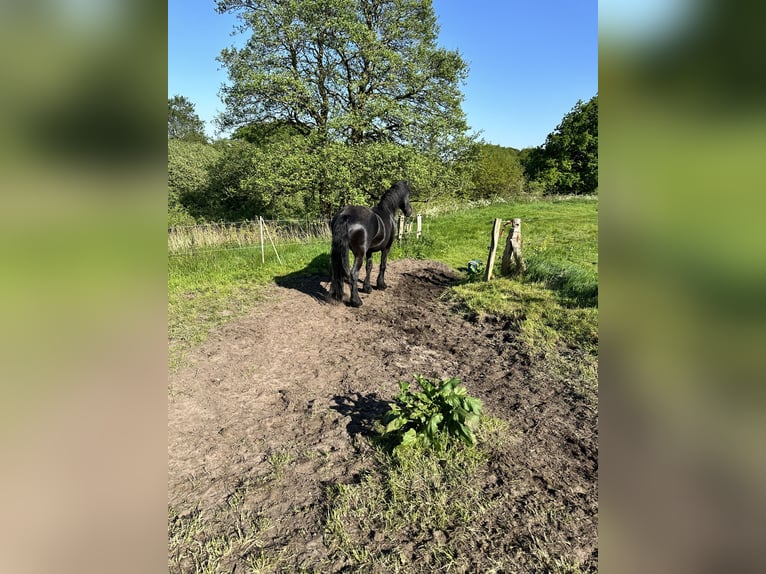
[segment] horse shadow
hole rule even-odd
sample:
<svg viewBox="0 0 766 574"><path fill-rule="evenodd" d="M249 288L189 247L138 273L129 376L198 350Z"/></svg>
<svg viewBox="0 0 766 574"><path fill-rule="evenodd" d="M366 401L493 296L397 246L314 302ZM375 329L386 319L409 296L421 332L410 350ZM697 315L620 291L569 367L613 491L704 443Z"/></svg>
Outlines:
<svg viewBox="0 0 766 574"><path fill-rule="evenodd" d="M333 403L330 408L351 419L346 428L350 437L359 434L367 437L375 435L375 422L380 420L390 407L390 402L380 399L376 393L372 393L365 395L357 392L352 395L337 395L333 397Z"/></svg>
<svg viewBox="0 0 766 574"><path fill-rule="evenodd" d="M277 285L287 288L297 290L310 296L319 302L326 303L327 296L328 292L321 282L328 282L330 273L330 261L329 254L324 253L317 256L308 263L304 268L285 275L275 277L274 280Z"/></svg>

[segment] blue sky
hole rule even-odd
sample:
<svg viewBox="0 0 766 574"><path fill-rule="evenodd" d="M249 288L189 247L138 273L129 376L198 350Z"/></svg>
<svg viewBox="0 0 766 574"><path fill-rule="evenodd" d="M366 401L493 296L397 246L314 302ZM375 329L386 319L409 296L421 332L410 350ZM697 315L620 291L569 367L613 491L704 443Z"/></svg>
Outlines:
<svg viewBox="0 0 766 574"><path fill-rule="evenodd" d="M468 78L462 89L465 96L463 106L470 127L489 143L519 148L541 145L547 136L579 99L586 101L598 92L598 25L597 0L432 0L440 27L439 44L448 49L457 49L470 66ZM168 96L179 94L192 100L211 137L215 130L213 119L224 107L218 96L219 89L226 80L226 74L215 59L222 49L238 41L231 34L236 20L233 16L216 14L214 0L168 0Z"/></svg>

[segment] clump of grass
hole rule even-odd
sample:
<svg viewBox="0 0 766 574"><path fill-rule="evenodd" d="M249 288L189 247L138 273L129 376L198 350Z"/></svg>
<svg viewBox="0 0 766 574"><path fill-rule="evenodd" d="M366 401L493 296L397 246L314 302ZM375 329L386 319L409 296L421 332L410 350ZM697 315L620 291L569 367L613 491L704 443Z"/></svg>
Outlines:
<svg viewBox="0 0 766 574"><path fill-rule="evenodd" d="M569 262L557 260L548 260L539 257L529 260L525 277L526 281L543 283L548 288L556 291L571 304L583 307L596 306L598 302L598 282L595 270L585 269Z"/></svg>
<svg viewBox="0 0 766 574"><path fill-rule="evenodd" d="M359 484L337 485L329 490L330 504L325 530L326 539L332 551L343 556L360 571L397 571L416 560L435 568L447 567L454 562L455 548L470 535L471 526L488 507L489 502L483 493L480 472L486 463L486 457L479 449L467 447L454 439L450 448L431 448L416 444L408 448L406 454L392 455L382 449L377 451L374 470L365 475Z"/></svg>
<svg viewBox="0 0 766 574"><path fill-rule="evenodd" d="M557 347L581 349L596 355L598 343L597 309L566 306L566 301L540 283L522 283L509 279L501 278L488 282L472 282L454 287L451 292L451 300L458 304L469 314L479 318L489 315L496 317L508 319L518 332L518 340L525 345L527 351L536 356L545 356Z"/></svg>
<svg viewBox="0 0 766 574"><path fill-rule="evenodd" d="M427 259L432 257L432 255L438 248L436 241L431 237L423 236L418 238L412 233L403 237L401 241L396 241L392 247L391 254L391 258L398 258Z"/></svg>
<svg viewBox="0 0 766 574"><path fill-rule="evenodd" d="M270 454L267 460L271 468L271 476L276 479L280 479L284 475L284 470L292 460L292 455L286 451L277 451Z"/></svg>
<svg viewBox="0 0 766 574"><path fill-rule="evenodd" d="M245 510L240 506L229 503L225 509L219 509L209 517L204 512L196 511L182 517L171 507L168 511L168 570L172 573L194 572L198 574L216 573L222 571L229 571L236 561L243 558L247 560L263 546L262 533L270 527L269 520L262 516Z"/></svg>

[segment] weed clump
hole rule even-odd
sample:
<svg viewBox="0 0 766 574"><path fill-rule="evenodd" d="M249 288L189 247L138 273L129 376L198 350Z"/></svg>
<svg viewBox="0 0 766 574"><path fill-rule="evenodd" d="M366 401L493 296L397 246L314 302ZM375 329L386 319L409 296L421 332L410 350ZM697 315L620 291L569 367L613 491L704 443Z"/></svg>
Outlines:
<svg viewBox="0 0 766 574"><path fill-rule="evenodd" d="M456 438L469 446L475 446L476 440L473 430L478 423L482 413L482 403L478 398L470 397L459 379L451 378L440 381L430 380L421 375L415 375L415 379L421 391L413 391L409 382L399 381L400 391L390 409L383 417L384 430L382 434L384 439L394 444L394 451L416 444L427 446L442 447L444 442L450 438Z"/></svg>

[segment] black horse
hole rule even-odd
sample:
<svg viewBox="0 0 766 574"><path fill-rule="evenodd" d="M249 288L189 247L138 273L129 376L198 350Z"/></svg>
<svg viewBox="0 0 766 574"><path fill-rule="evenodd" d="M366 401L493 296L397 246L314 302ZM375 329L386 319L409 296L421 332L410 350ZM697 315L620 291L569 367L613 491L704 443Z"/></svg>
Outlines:
<svg viewBox="0 0 766 574"><path fill-rule="evenodd" d="M408 182L398 181L382 197L379 203L371 209L363 206L346 206L335 215L331 222L332 233L331 262L332 279L328 296L329 301L335 303L342 301L344 289L344 280L349 279L351 287L351 296L349 304L354 307L359 307L362 303L358 291L358 279L362 261L366 259L366 276L362 289L366 294L372 291L370 280L372 265L372 253L381 251L380 267L376 287L381 290L387 288L384 279L387 257L393 241L395 228L394 215L397 209L401 209L407 217L413 212L409 202L410 190ZM349 269L348 252L350 248L354 255L354 265Z"/></svg>

